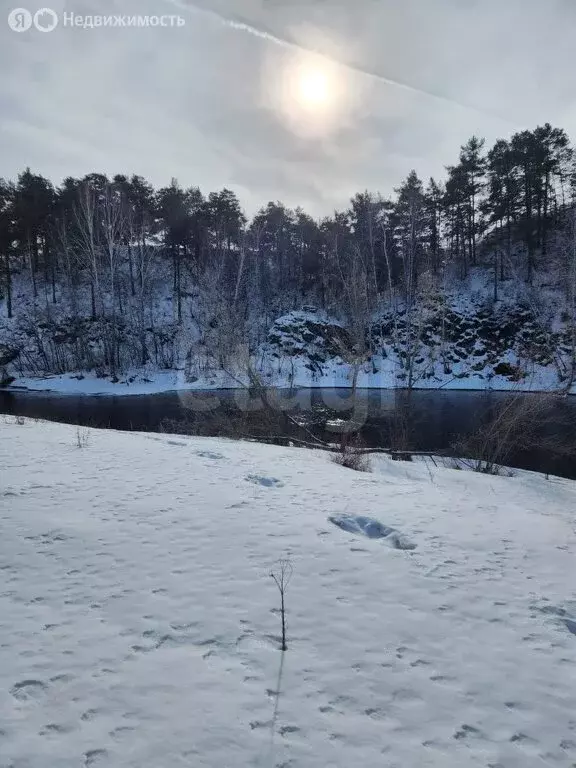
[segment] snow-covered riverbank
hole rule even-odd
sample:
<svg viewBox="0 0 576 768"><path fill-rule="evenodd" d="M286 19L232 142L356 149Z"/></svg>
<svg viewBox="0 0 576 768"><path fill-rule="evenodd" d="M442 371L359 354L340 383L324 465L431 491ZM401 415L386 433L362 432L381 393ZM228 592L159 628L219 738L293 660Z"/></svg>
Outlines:
<svg viewBox="0 0 576 768"><path fill-rule="evenodd" d="M199 378L193 382L187 379L183 370L157 371L142 369L135 369L113 381L108 377L100 377L92 372L72 373L39 377L18 377L6 391L31 391L67 394L104 395L124 396L129 395L146 395L170 392L214 391L241 388L242 376L231 378L222 372L216 376ZM521 392L553 392L562 390L562 385L550 369L540 368L523 381L513 381L504 376L493 376L489 379L470 374L462 378L456 378L452 375L440 376L433 379L423 379L415 383L413 389L418 390ZM268 386L285 389L293 388L310 389L343 389L351 387L352 375L350 367L336 364L327 367L322 375L312 375L303 363L296 370L294 376L289 376L286 372L266 371L261 380ZM384 390L395 390L405 385L396 378L396 370L389 370L384 364L378 374L360 372L357 385L359 389ZM576 383L572 388L570 394L576 394Z"/></svg>
<svg viewBox="0 0 576 768"><path fill-rule="evenodd" d="M487 477L421 463L407 464L374 457L372 474L359 474L332 464L326 454L213 439L87 430L51 423L4 419L0 425L0 568L0 765L36 768L103 766L122 768L261 766L312 768L408 766L525 768L540 765L571 767L576 761L576 671L575 532L576 484L519 471L514 477ZM388 540L349 534L328 520L337 515L367 515L396 530L415 550L395 550ZM278 652L278 594L268 572L282 556L292 559L294 574L288 593L288 652Z"/></svg>

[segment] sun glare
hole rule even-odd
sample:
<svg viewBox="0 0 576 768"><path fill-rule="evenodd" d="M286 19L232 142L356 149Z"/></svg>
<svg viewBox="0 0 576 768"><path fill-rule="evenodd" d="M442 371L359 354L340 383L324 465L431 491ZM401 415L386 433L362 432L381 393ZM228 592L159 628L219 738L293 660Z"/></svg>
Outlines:
<svg viewBox="0 0 576 768"><path fill-rule="evenodd" d="M274 55L263 69L263 93L265 106L273 108L287 127L298 136L309 139L323 139L338 131L346 121L357 91L351 88L350 72L332 60L322 55L303 51L274 51Z"/></svg>
<svg viewBox="0 0 576 768"><path fill-rule="evenodd" d="M297 97L302 104L310 108L321 108L326 106L330 100L330 84L326 73L318 69L306 69L300 73L297 90Z"/></svg>

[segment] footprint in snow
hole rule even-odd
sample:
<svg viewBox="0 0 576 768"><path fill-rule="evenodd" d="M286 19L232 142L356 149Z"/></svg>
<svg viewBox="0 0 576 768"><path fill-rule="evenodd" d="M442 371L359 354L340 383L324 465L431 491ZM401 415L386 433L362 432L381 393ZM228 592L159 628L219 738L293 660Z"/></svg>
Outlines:
<svg viewBox="0 0 576 768"><path fill-rule="evenodd" d="M10 692L15 699L22 701L36 700L46 691L47 686L44 682L36 680L25 680L16 683L11 689Z"/></svg>
<svg viewBox="0 0 576 768"><path fill-rule="evenodd" d="M567 618L566 620L565 618L565 625L571 634L576 635L576 621Z"/></svg>
<svg viewBox="0 0 576 768"><path fill-rule="evenodd" d="M270 719L269 721L251 721L250 726L251 730L255 730L268 729L274 724Z"/></svg>
<svg viewBox="0 0 576 768"><path fill-rule="evenodd" d="M463 724L459 730L454 734L453 738L456 740L461 740L466 739L470 737L482 737L481 731L473 726L467 724Z"/></svg>
<svg viewBox="0 0 576 768"><path fill-rule="evenodd" d="M276 478L256 475L247 475L245 478L248 482L265 487L273 488L274 487L283 487L284 483L280 480Z"/></svg>
<svg viewBox="0 0 576 768"><path fill-rule="evenodd" d="M50 532L39 534L35 536L28 536L24 537L26 540L38 542L44 545L48 545L56 542L60 542L67 541L69 537L63 533L56 531L50 531Z"/></svg>
<svg viewBox="0 0 576 768"><path fill-rule="evenodd" d="M384 525L371 517L340 514L329 516L329 521L346 532L364 536L371 539L383 539L391 546L396 549L403 550L414 550L417 546L398 531L390 527Z"/></svg>
<svg viewBox="0 0 576 768"><path fill-rule="evenodd" d="M64 735L70 733L74 730L73 726L69 724L62 724L50 723L45 726L39 731L39 735L43 736L58 735Z"/></svg>
<svg viewBox="0 0 576 768"><path fill-rule="evenodd" d="M197 456L214 460L220 460L225 457L221 454L209 451L197 451L196 454Z"/></svg>
<svg viewBox="0 0 576 768"><path fill-rule="evenodd" d="M558 625L563 625L571 634L576 636L576 619L575 604L572 602L567 603L568 609L562 606L551 605L547 604L542 605L537 603L531 604L532 614L532 618L536 618L537 613L545 615Z"/></svg>
<svg viewBox="0 0 576 768"><path fill-rule="evenodd" d="M102 749L95 749L89 751L84 754L84 762L85 768L90 768L97 765L102 764L107 760L108 754L106 750Z"/></svg>

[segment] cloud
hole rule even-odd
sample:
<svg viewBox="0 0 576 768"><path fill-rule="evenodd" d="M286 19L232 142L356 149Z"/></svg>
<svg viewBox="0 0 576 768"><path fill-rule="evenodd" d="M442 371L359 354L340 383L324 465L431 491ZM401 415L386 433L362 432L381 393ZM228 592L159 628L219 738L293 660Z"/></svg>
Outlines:
<svg viewBox="0 0 576 768"><path fill-rule="evenodd" d="M339 58L331 50L326 51L322 46L311 42L307 45L297 40L279 36L238 16L224 15L213 10L194 3L181 0L169 0L174 6L184 11L204 14L237 31L249 34L273 44L323 56L338 64L385 85L434 100L442 104L456 105L462 108L507 121L505 117L491 113L482 107L453 98L438 91L427 90L405 82L388 77L375 68L371 68L361 62Z"/></svg>
<svg viewBox="0 0 576 768"><path fill-rule="evenodd" d="M573 132L576 128L576 105L571 68L576 20L575 4L560 0L508 0L504 6L498 0L377 0L243 0L241 15L236 1L226 0L146 0L76 0L74 13L131 15L175 13L187 20L183 28L81 30L59 27L51 33L14 34L0 24L0 175L14 177L26 164L56 180L93 171L141 173L160 186L175 176L185 185L198 185L206 191L227 186L235 188L250 213L270 199L303 206L317 216L344 205L352 194L366 188L390 193L414 167L422 177L442 176L445 165L455 161L459 146L474 133L493 140L548 120ZM318 51L331 63L342 98L325 131L303 131L299 115L283 102L283 78L299 60ZM59 13L69 6L59 0Z"/></svg>

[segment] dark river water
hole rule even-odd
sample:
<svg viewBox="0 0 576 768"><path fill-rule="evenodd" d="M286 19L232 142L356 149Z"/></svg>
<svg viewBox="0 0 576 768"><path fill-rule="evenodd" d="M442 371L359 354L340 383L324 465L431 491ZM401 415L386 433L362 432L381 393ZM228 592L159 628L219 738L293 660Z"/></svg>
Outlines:
<svg viewBox="0 0 576 768"><path fill-rule="evenodd" d="M0 413L33 417L102 428L156 432L161 431L230 436L249 436L257 439L287 436L306 440L312 435L331 441L340 441L342 429L352 421L366 447L392 447L399 450L448 451L461 440L473 434L510 395L499 393L436 391L412 391L366 390L357 392L353 402L349 390L300 390L295 393L283 392L271 394L272 404L280 411L290 414L291 420L262 408L260 401L241 391L222 391L215 393L170 393L113 397L8 391L0 391ZM526 445L519 439L506 459L510 466L534 470L576 479L576 396L559 400L537 431L542 437L542 443ZM297 428L291 419L298 421L302 426Z"/></svg>

